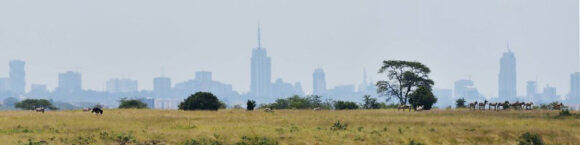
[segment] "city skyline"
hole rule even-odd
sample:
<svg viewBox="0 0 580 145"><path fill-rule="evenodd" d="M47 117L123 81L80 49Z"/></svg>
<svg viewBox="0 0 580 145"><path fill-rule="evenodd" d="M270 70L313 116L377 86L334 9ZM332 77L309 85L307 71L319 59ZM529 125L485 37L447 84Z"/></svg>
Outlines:
<svg viewBox="0 0 580 145"><path fill-rule="evenodd" d="M130 6L136 2L118 2L116 6L108 5L109 1L80 6L72 5L63 1L41 2L42 6L19 2L2 2L0 18L7 20L0 27L0 49L7 50L0 55L0 77L8 77L8 60L20 59L26 61L26 84L45 84L48 89L56 88L58 83L57 74L76 69L83 74L83 88L105 91L106 81L111 78L128 78L140 81L139 90L150 90L154 87L152 78L162 76L163 72L175 82L182 82L191 79L197 71L212 71L216 80L232 84L233 89L246 94L250 89L249 51L256 46L255 27L258 20L262 23L264 39L263 45L268 48L268 56L272 58L272 81L282 77L285 82L301 82L306 93L312 93L311 71L319 66L325 69L328 89L346 84L359 84L361 80L361 69L367 68L371 80L382 79L376 72L382 60L397 59L423 62L433 70L431 76L437 88L453 88L454 81L471 78L484 96L497 96L497 62L505 48L505 42L510 41L511 46L518 59L517 96L525 96L526 81L538 79L538 86L549 84L558 89L558 94L565 95L570 91L569 74L578 71L578 2L566 1L552 3L555 7L546 7L541 1L502 1L496 0L460 5L463 7L449 7L444 3L407 1L403 2L387 1L371 1L353 2L343 1L307 2L303 1L283 2L193 2L181 1L160 4L148 1L141 2L142 6L130 12L124 11L123 7ZM335 3L336 7L330 8L323 12L316 11L328 3ZM82 9L76 13L67 12ZM104 12L100 8L111 9ZM151 13L151 9L161 10ZM26 85L27 91L32 86ZM519 7L525 3L527 7ZM303 9L298 13L295 9Z"/></svg>

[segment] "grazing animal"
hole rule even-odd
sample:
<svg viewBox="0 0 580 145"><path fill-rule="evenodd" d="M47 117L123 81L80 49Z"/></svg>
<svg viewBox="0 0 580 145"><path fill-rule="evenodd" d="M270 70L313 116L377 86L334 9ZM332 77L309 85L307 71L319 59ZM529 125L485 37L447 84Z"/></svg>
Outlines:
<svg viewBox="0 0 580 145"><path fill-rule="evenodd" d="M322 109L319 107L317 107L312 110L316 111L320 111Z"/></svg>
<svg viewBox="0 0 580 145"><path fill-rule="evenodd" d="M528 110L532 110L533 102L528 102L530 103L525 103L525 109Z"/></svg>
<svg viewBox="0 0 580 145"><path fill-rule="evenodd" d="M102 115L103 114L103 110L99 108L92 108L92 109L91 113L93 113L97 115Z"/></svg>
<svg viewBox="0 0 580 145"><path fill-rule="evenodd" d="M35 109L36 112L40 112L44 113L45 112L45 108L43 107L38 107L40 108L35 108Z"/></svg>
<svg viewBox="0 0 580 145"><path fill-rule="evenodd" d="M88 112L92 110L92 108L83 108L83 112Z"/></svg>
<svg viewBox="0 0 580 145"><path fill-rule="evenodd" d="M479 105L478 110L485 110L485 107L488 102L489 101L485 100L484 103L480 103L479 102L478 107Z"/></svg>
<svg viewBox="0 0 580 145"><path fill-rule="evenodd" d="M489 107L488 110L491 110L492 107L494 107L494 110L497 110L497 107L498 103L496 102L492 103L489 103Z"/></svg>
<svg viewBox="0 0 580 145"><path fill-rule="evenodd" d="M469 107L470 111L471 109L475 110L476 108L477 103L478 104L476 100L475 102L469 103Z"/></svg>
<svg viewBox="0 0 580 145"><path fill-rule="evenodd" d="M404 112L405 109L409 109L409 113L411 111L411 107L407 105L399 105L398 108L398 110L401 110L401 108Z"/></svg>
<svg viewBox="0 0 580 145"><path fill-rule="evenodd" d="M272 112L274 111L270 108L265 108L264 111L267 112Z"/></svg>
<svg viewBox="0 0 580 145"><path fill-rule="evenodd" d="M560 104L556 104L551 108L554 110L558 110L562 109L563 105L561 102Z"/></svg>
<svg viewBox="0 0 580 145"><path fill-rule="evenodd" d="M514 109L518 110L516 109L524 109L521 107L525 104L522 102L517 101L514 103L510 105L514 107Z"/></svg>
<svg viewBox="0 0 580 145"><path fill-rule="evenodd" d="M416 111L421 112L423 110L424 106L422 104L420 107L419 105L416 109Z"/></svg>

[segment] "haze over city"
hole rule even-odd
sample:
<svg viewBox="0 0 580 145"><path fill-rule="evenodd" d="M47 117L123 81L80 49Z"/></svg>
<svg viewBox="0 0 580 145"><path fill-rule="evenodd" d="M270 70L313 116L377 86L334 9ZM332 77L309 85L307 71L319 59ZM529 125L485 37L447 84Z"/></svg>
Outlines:
<svg viewBox="0 0 580 145"><path fill-rule="evenodd" d="M250 59L253 49L257 47L256 32L260 22L262 33L262 45L271 59L272 83L279 78L290 83L300 82L305 93L312 93L312 72L319 67L324 69L328 88L346 84L359 85L363 80L363 70L367 70L369 81L375 81L384 77L376 74L383 60L395 59L420 61L432 69L431 77L435 82L435 88L453 89L455 80L471 79L484 97L498 97L499 62L503 53L508 51L508 44L516 59L517 81L517 96L526 96L526 81L537 80L539 90L548 84L556 88L558 95L565 96L570 90L570 74L579 71L578 1L551 1L548 6L544 0L519 0L463 1L459 0L429 1L381 1L377 0L359 1L261 1L173 1L161 3L154 1L108 1L82 2L58 0L31 3L20 1L0 1L0 49L0 77L8 77L10 60L18 59L26 62L26 88L30 91L30 84L46 84L50 91L58 86L58 74L73 70L82 73L82 88L103 91L108 80L112 78L128 78L138 81L139 90L152 90L154 77L164 76L171 78L173 84L193 79L197 71L212 71L214 80L231 85L236 92L245 93L250 91Z"/></svg>

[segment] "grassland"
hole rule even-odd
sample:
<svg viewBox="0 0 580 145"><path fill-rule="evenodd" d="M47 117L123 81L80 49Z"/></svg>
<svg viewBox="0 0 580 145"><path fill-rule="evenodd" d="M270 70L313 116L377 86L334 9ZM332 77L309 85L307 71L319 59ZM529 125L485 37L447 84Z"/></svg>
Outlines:
<svg viewBox="0 0 580 145"><path fill-rule="evenodd" d="M347 144L407 144L412 140L427 144L516 144L517 139L523 132L532 132L540 134L547 144L580 144L580 119L574 118L553 118L559 113L555 111L499 111L439 110L420 112L401 112L394 110L315 111L309 110L277 110L272 113L257 111L250 112L242 110L198 111L131 110L105 110L104 116L96 116L87 112L77 111L56 111L41 113L26 111L8 111L0 112L0 144L25 144L37 142L45 142L49 144L119 144L126 141L130 144L181 144L188 140L204 141L209 142L231 144L241 141L243 137L250 138L257 137L285 144L328 144L332 145ZM331 130L331 126L338 120L347 124L346 130Z"/></svg>

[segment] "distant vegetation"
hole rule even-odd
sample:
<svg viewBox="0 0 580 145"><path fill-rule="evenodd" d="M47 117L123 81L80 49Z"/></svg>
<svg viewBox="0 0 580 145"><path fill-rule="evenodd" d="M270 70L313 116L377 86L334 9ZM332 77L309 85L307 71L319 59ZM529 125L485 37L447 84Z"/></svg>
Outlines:
<svg viewBox="0 0 580 145"><path fill-rule="evenodd" d="M207 92L197 92L189 97L179 104L178 108L181 110L217 110L222 107L225 108L225 104L219 101L217 97L211 93Z"/></svg>
<svg viewBox="0 0 580 145"><path fill-rule="evenodd" d="M282 99L277 99L274 103L268 104L262 104L261 103L260 108L285 109L310 109L319 107L325 109L331 109L333 104L329 101L322 102L324 101L322 101L320 96L315 96L317 95L302 97L296 95L291 97Z"/></svg>
<svg viewBox="0 0 580 145"><path fill-rule="evenodd" d="M335 101L334 106L336 110L350 110L357 109L359 108L359 104L358 106L355 102L345 101Z"/></svg>
<svg viewBox="0 0 580 145"><path fill-rule="evenodd" d="M253 100L248 100L246 105L247 105L246 109L249 111L255 110L254 109L256 106L256 102Z"/></svg>
<svg viewBox="0 0 580 145"><path fill-rule="evenodd" d="M121 99L120 102L119 109L143 109L147 108L147 104L146 104L139 100L133 99L128 100L126 99Z"/></svg>
<svg viewBox="0 0 580 145"><path fill-rule="evenodd" d="M26 99L24 100L19 102L15 104L15 107L18 108L25 110L32 110L38 108L44 108L52 110L57 110L58 108L54 106L51 102L45 99Z"/></svg>
<svg viewBox="0 0 580 145"><path fill-rule="evenodd" d="M456 108L466 108L467 107L465 103L466 103L465 99L464 98L460 98L456 100Z"/></svg>

